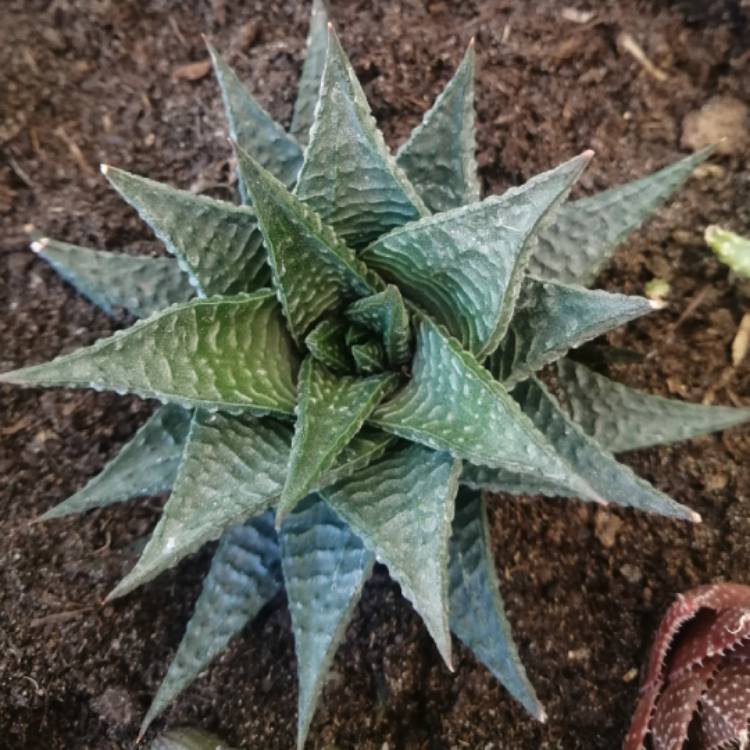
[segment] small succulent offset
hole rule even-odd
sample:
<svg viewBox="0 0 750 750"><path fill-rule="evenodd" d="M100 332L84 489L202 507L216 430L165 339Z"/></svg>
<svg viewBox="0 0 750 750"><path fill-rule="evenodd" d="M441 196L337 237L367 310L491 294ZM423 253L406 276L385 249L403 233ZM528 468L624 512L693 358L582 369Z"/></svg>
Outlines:
<svg viewBox="0 0 750 750"><path fill-rule="evenodd" d="M677 189L706 154L696 154L641 180L570 204L565 198L592 155L585 153L498 196L481 199L474 154L473 45L423 121L393 158L378 130L353 69L317 0L290 134L270 119L212 49L237 160L242 206L213 200L105 166L103 173L166 245L174 260L105 253L44 239L32 246L87 297L105 310L121 306L144 320L77 352L0 376L10 384L104 388L164 402L129 443L87 486L43 516L54 518L170 489L171 495L141 558L109 598L132 591L213 539L220 540L187 630L145 720L142 732L283 586L291 609L299 676L298 746L302 747L331 662L375 561L383 562L424 621L447 665L451 664L451 630L534 717L545 716L516 652L498 588L482 489L610 502L696 522L699 517L616 462L612 454L729 427L750 418L750 410L692 405L638 393L564 357L567 351L656 307L646 299L586 289L622 240ZM555 361L558 400L533 373Z"/></svg>
<svg viewBox="0 0 750 750"><path fill-rule="evenodd" d="M744 749L750 745L750 586L724 583L698 587L678 597L665 616L657 632L645 673L639 700L623 750L643 750L647 745L655 750L715 750Z"/></svg>

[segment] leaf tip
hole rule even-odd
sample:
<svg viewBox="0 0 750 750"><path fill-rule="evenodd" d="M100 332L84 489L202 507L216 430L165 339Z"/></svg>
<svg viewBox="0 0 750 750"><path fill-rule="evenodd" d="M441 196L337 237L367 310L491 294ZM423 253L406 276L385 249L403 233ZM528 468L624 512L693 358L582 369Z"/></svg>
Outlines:
<svg viewBox="0 0 750 750"><path fill-rule="evenodd" d="M101 163L100 166L100 171L102 175L107 176L110 169L110 166L105 163Z"/></svg>
<svg viewBox="0 0 750 750"><path fill-rule="evenodd" d="M650 299L648 302L651 309L657 311L665 309L669 305L665 300L657 299Z"/></svg>
<svg viewBox="0 0 750 750"><path fill-rule="evenodd" d="M694 511L690 510L688 516L688 520L693 523L698 524L702 523L702 518L700 514Z"/></svg>
<svg viewBox="0 0 750 750"><path fill-rule="evenodd" d="M474 36L472 36L469 41L468 46L469 50L474 49L476 37Z"/></svg>
<svg viewBox="0 0 750 750"><path fill-rule="evenodd" d="M34 240L30 245L30 249L37 254L41 254L46 249L49 244L49 238L43 237L38 240Z"/></svg>

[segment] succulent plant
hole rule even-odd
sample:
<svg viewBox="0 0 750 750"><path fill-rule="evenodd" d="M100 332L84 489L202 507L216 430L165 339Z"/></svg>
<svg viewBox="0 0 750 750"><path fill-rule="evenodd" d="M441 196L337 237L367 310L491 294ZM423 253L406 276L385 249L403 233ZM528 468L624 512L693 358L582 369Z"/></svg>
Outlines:
<svg viewBox="0 0 750 750"><path fill-rule="evenodd" d="M643 750L648 737L653 750L681 750L688 748L699 750L727 750L731 748L747 748L750 741L750 586L724 583L698 587L680 596L667 612L657 632L645 672L639 700L623 750Z"/></svg>
<svg viewBox="0 0 750 750"><path fill-rule="evenodd" d="M41 238L31 246L86 296L105 310L122 307L143 320L77 352L0 376L7 384L102 388L164 402L118 455L80 491L42 516L51 519L171 489L164 511L138 562L109 598L133 591L211 540L220 540L187 630L144 721L142 732L283 586L290 604L299 673L298 745L302 747L332 659L375 561L383 562L424 621L446 663L451 664L451 630L538 720L545 716L513 645L492 558L483 488L514 494L535 494L609 502L694 521L699 517L620 465L611 454L736 425L750 417L748 410L692 405L638 393L564 357L567 351L656 307L646 299L586 289L620 242L678 188L707 153L698 153L636 182L575 202L564 201L592 155L589 151L517 187L482 200L474 155L473 44L435 104L394 157L384 143L350 63L317 0L290 134L272 120L215 52L211 52L236 153L241 206L196 195L113 168L102 168L110 182L150 226L174 258L150 258L102 252ZM534 374L555 361L558 400Z"/></svg>

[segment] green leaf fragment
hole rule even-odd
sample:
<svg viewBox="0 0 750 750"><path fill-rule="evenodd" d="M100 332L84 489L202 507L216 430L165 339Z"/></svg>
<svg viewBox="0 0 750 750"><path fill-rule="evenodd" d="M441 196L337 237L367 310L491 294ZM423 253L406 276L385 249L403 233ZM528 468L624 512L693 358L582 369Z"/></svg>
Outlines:
<svg viewBox="0 0 750 750"><path fill-rule="evenodd" d="M149 746L149 750L235 750L224 743L219 737L199 729L183 727L175 729L171 729L155 738Z"/></svg>
<svg viewBox="0 0 750 750"><path fill-rule="evenodd" d="M491 352L497 347L510 321L537 230L544 217L562 201L591 158L591 151L586 153L550 171L533 178L524 185L479 203L445 212L395 230L379 239L364 251L362 258L368 265L399 286L404 294L448 328L467 350L479 357Z"/></svg>
<svg viewBox="0 0 750 750"><path fill-rule="evenodd" d="M709 406L669 399L641 392L612 380L568 359L557 362L557 392L563 407L588 435L614 453L674 442L730 428L750 421L750 408L738 408L722 406Z"/></svg>
<svg viewBox="0 0 750 750"><path fill-rule="evenodd" d="M347 318L367 328L381 336L388 362L393 368L405 364L409 360L411 335L409 317L405 304L397 287L389 284L384 291L361 299L349 306L345 312Z"/></svg>
<svg viewBox="0 0 750 750"><path fill-rule="evenodd" d="M530 376L545 365L562 357L567 351L644 314L649 313L660 306L645 298L597 291L526 277L506 338L490 359L490 371L508 387Z"/></svg>
<svg viewBox="0 0 750 750"><path fill-rule="evenodd" d="M750 240L735 233L717 226L709 226L705 231L705 240L720 261L726 265L739 276L745 278L750 278Z"/></svg>
<svg viewBox="0 0 750 750"><path fill-rule="evenodd" d="M82 295L109 315L114 313L113 307L122 307L136 317L145 317L172 304L188 301L195 293L187 275L182 272L173 258L157 258L99 251L46 238L32 243L32 250L45 260L69 283Z"/></svg>
<svg viewBox="0 0 750 750"><path fill-rule="evenodd" d="M374 559L362 542L327 504L316 496L302 503L286 520L280 534L283 574L292 619L298 668L299 698L297 748L303 749L311 721L337 648L343 637L366 580L370 574Z"/></svg>
<svg viewBox="0 0 750 750"><path fill-rule="evenodd" d="M351 349L351 353L354 361L356 372L361 375L370 375L381 372L385 369L386 361L385 354L382 345L377 341L373 340L369 340L362 343L353 345Z"/></svg>
<svg viewBox="0 0 750 750"><path fill-rule="evenodd" d="M177 259L181 269L186 272L201 296L253 291L268 283L268 269L255 215L250 209L185 191L105 165L101 169L114 188L136 211Z"/></svg>
<svg viewBox="0 0 750 750"><path fill-rule="evenodd" d="M538 246L528 267L532 274L549 280L590 286L609 260L618 246L629 234L640 226L683 185L693 170L709 156L712 150L708 148L674 163L646 177L567 204L560 210L553 224L541 233Z"/></svg>
<svg viewBox="0 0 750 750"><path fill-rule="evenodd" d="M418 445L411 445L388 453L351 478L323 490L321 494L375 554L378 560L388 566L390 574L400 585L403 593L423 619L445 662L451 665L451 644L448 623L448 583L447 576L448 544L461 463L443 452L434 452Z"/></svg>
<svg viewBox="0 0 750 750"><path fill-rule="evenodd" d="M298 87L290 129L291 134L296 137L299 143L307 144L310 130L314 120L314 113L318 99L328 43L328 14L325 0L313 0L308 33L305 59Z"/></svg>
<svg viewBox="0 0 750 750"><path fill-rule="evenodd" d="M275 122L252 96L231 67L226 63L212 46L207 43L217 80L220 88L231 139L243 149L252 154L255 159L285 185L290 188L294 185L303 161L302 148L293 136L288 134L281 125ZM248 195L241 176L239 184L243 203L248 203Z"/></svg>
<svg viewBox="0 0 750 750"><path fill-rule="evenodd" d="M472 40L457 71L426 114L420 125L413 130L408 140L398 151L396 157L397 164L402 168L430 211L436 213L479 201L480 189L475 158L475 132L474 87L475 57L474 44Z"/></svg>
<svg viewBox="0 0 750 750"><path fill-rule="evenodd" d="M83 512L99 507L104 507L136 497L160 493L171 489L180 463L191 419L191 414L180 407L170 405L159 408L97 476L93 478L79 491L41 516L42 521Z"/></svg>
<svg viewBox="0 0 750 750"><path fill-rule="evenodd" d="M335 461L388 391L396 385L398 377L391 374L363 378L335 374L309 356L301 367L298 382L298 396L294 436L292 441L288 472L277 510L277 526L299 501L307 495L333 465Z"/></svg>
<svg viewBox="0 0 750 750"><path fill-rule="evenodd" d="M275 286L292 334L296 341L301 342L309 330L325 313L342 307L354 298L370 294L374 291L368 270L349 248L340 241L333 230L244 151L238 148L237 154L239 168L256 210L268 253Z"/></svg>
<svg viewBox="0 0 750 750"><path fill-rule="evenodd" d="M190 407L292 414L295 401L296 356L272 291L263 290L253 294L201 299L172 307L92 345L46 363L1 374L0 381L32 386L53 385L118 391Z"/></svg>
<svg viewBox="0 0 750 750"><path fill-rule="evenodd" d="M537 697L519 657L505 612L491 551L491 544L485 504L479 492L462 487L458 494L450 548L450 625L453 632L477 657L505 687L511 695L536 719L543 722L546 718L545 712Z"/></svg>
<svg viewBox="0 0 750 750"><path fill-rule="evenodd" d="M426 214L427 209L393 158L374 120L362 89L334 31L330 27L327 55L315 117L296 190L297 195L335 229L339 236L352 247L359 248L386 232Z"/></svg>
<svg viewBox="0 0 750 750"><path fill-rule="evenodd" d="M369 422L402 437L447 452L476 464L526 473L550 481L562 483L589 499L600 500L592 488L577 476L570 466L558 456L554 448L536 428L504 388L469 354L462 350L458 342L442 333L434 323L425 318L419 322L412 380L390 400L378 408Z"/></svg>
<svg viewBox="0 0 750 750"><path fill-rule="evenodd" d="M139 736L143 736L154 719L185 690L242 629L276 594L282 586L279 545L273 525L273 514L269 511L245 523L234 526L225 531L214 555L193 613L177 651L142 723Z"/></svg>
<svg viewBox="0 0 750 750"><path fill-rule="evenodd" d="M335 372L350 372L352 367L351 359L345 339L348 324L340 320L326 318L314 327L305 339L305 345L315 359Z"/></svg>

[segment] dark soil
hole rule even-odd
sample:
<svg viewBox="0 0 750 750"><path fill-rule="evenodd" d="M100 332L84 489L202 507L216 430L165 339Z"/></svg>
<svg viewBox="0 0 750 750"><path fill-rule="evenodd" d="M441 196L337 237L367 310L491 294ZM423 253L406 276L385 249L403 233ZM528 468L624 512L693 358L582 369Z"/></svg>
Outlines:
<svg viewBox="0 0 750 750"><path fill-rule="evenodd" d="M676 593L699 583L729 579L750 584L750 430L744 428L670 447L633 453L623 459L642 475L704 516L703 525L691 526L632 512L605 512L580 503L497 497L491 511L502 587L521 653L550 717L545 727L530 720L461 646L454 676L443 667L420 622L381 569L371 581L339 655L309 743L313 748L418 749L610 750L619 747L635 703L637 678L654 626ZM205 59L200 33L208 32L275 117L288 122L304 48L308 3L280 0L172 3L167 0L4 0L0 9L0 300L0 370L48 359L107 334L117 325L86 303L28 250L27 223L59 239L102 248L159 253L148 231L98 176L97 163L105 161L178 185L229 197L232 176L217 90L209 75L193 82L171 76L178 66ZM579 190L584 194L646 173L679 157L683 118L718 93L750 102L747 7L738 2L458 0L333 0L332 14L391 145L400 143L451 74L472 34L478 38L479 159L486 191L499 191L592 146L598 153ZM0 395L0 748L130 748L140 720L181 637L209 558L207 550L113 606L99 604L136 559L137 543L155 522L162 502L156 498L43 525L28 525L31 519L82 485L132 433L151 407L136 400L89 392L37 391L3 387ZM668 277L674 290L668 309L613 336L611 342L644 353L644 363L617 366L618 379L653 392L718 403L750 403L750 366L730 367L729 348L744 306L736 287L702 244L702 229L711 222L750 232L749 154L715 157L660 216L621 250L600 284L607 289L638 293L653 275ZM286 607L280 598L166 714L166 725L199 724L246 748L292 748L296 709L293 643ZM629 32L669 78L659 82L617 44L619 32ZM597 13L584 25L563 19L561 10L572 7Z"/></svg>

